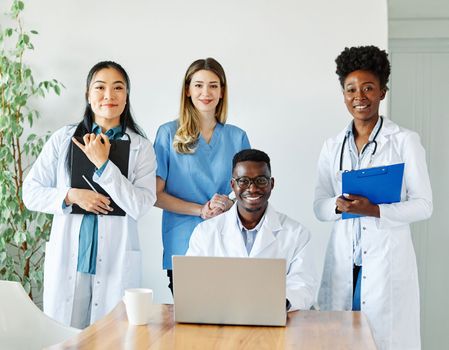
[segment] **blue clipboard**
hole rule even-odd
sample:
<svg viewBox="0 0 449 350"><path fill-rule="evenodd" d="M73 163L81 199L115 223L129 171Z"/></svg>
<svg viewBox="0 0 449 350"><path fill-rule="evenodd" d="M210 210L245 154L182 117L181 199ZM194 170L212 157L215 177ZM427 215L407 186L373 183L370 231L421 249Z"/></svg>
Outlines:
<svg viewBox="0 0 449 350"><path fill-rule="evenodd" d="M357 170L348 171L342 172L342 193L364 196L370 200L372 204L388 204L401 201L400 200L404 169L405 164L403 163ZM361 217L361 215L346 213L342 213L342 219L347 219Z"/></svg>

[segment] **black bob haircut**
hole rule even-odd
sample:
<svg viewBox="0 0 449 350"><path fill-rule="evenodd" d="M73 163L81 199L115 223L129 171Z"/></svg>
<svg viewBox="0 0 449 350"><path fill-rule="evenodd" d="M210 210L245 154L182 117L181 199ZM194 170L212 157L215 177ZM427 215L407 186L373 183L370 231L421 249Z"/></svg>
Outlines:
<svg viewBox="0 0 449 350"><path fill-rule="evenodd" d="M386 89L391 69L387 53L375 46L361 46L357 47L346 47L335 60L337 66L336 73L338 75L341 86L344 87L344 82L347 76L354 71L359 70L363 70L370 71L378 77L381 87Z"/></svg>
<svg viewBox="0 0 449 350"><path fill-rule="evenodd" d="M238 163L246 161L262 162L266 163L268 168L271 174L271 169L270 160L269 156L264 152L256 149L245 149L235 154L233 158L232 170L234 170L237 164Z"/></svg>

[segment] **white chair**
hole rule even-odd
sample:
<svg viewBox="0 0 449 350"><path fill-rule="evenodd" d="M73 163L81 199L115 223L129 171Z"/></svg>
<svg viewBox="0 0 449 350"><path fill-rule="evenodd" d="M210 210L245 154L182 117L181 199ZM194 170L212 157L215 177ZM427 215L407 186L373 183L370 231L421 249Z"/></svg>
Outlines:
<svg viewBox="0 0 449 350"><path fill-rule="evenodd" d="M80 330L62 325L47 316L34 304L25 291L20 283L0 280L0 348L3 350L25 350L40 349L63 341L78 334Z"/></svg>

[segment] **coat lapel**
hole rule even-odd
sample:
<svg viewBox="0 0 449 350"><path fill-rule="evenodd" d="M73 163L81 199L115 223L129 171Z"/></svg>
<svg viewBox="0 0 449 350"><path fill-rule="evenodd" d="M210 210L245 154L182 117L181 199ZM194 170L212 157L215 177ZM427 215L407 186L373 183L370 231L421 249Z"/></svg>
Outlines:
<svg viewBox="0 0 449 350"><path fill-rule="evenodd" d="M373 158L372 166L380 166L385 165L386 159L389 159L391 155L387 152L385 150L391 147L390 145L391 139L391 135L398 132L400 130L398 125L395 124L385 117L382 118L384 122L381 130L376 140L378 144L377 147L376 153Z"/></svg>
<svg viewBox="0 0 449 350"><path fill-rule="evenodd" d="M246 257L248 256L241 232L237 220L237 203L228 211L222 215L226 215L226 220L225 218L223 229L221 233L223 236L223 245L226 252L228 256L235 257Z"/></svg>
<svg viewBox="0 0 449 350"><path fill-rule="evenodd" d="M333 152L336 156L334 158L333 162L335 171L335 175L338 181L341 182L341 172L347 170L352 170L352 165L351 158L349 152L348 140L346 137L348 126L340 132L334 139ZM345 138L345 146L343 152L343 160L342 169L340 172L340 166L341 152Z"/></svg>
<svg viewBox="0 0 449 350"><path fill-rule="evenodd" d="M252 257L256 257L259 255L272 244L276 241L276 236L278 231L282 230L282 227L279 221L278 216L274 209L269 205L268 205L265 216L264 221L260 230L257 234L256 239L253 246L249 256Z"/></svg>

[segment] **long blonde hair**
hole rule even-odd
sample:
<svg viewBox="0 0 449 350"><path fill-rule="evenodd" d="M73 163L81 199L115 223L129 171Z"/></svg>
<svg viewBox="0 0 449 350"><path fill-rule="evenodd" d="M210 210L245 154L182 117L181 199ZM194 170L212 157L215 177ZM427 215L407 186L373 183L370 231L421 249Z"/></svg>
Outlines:
<svg viewBox="0 0 449 350"><path fill-rule="evenodd" d="M173 146L178 153L185 154L191 154L195 152L200 132L200 116L198 111L194 106L190 98L187 94L192 77L195 73L201 70L207 70L216 74L219 78L222 92L222 96L215 110L215 117L217 121L222 124L226 123L227 113L227 88L225 72L220 64L214 58L198 59L192 63L187 70L184 79L181 96L180 111L178 121L178 128L174 137Z"/></svg>

